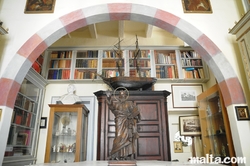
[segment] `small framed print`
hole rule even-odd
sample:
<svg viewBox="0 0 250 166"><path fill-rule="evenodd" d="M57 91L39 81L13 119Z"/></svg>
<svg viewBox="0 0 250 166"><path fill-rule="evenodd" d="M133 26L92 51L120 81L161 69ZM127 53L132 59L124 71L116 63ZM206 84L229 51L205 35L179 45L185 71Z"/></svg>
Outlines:
<svg viewBox="0 0 250 166"><path fill-rule="evenodd" d="M41 117L40 126L40 128L46 128L47 126L47 117Z"/></svg>
<svg viewBox="0 0 250 166"><path fill-rule="evenodd" d="M212 13L212 9L211 5L210 0L182 0L182 2L184 13Z"/></svg>
<svg viewBox="0 0 250 166"><path fill-rule="evenodd" d="M239 120L250 120L248 107L246 106L235 106L236 113L238 121Z"/></svg>
<svg viewBox="0 0 250 166"><path fill-rule="evenodd" d="M179 116L179 125L180 135L183 136L194 136L201 135L201 130L199 118L199 117L195 115L193 116Z"/></svg>
<svg viewBox="0 0 250 166"><path fill-rule="evenodd" d="M174 152L177 153L182 153L183 151L182 142L180 141L174 141Z"/></svg>
<svg viewBox="0 0 250 166"><path fill-rule="evenodd" d="M202 84L172 84L171 87L172 92L172 96L173 108L196 108L198 107L197 96L201 93L203 92L203 88Z"/></svg>
<svg viewBox="0 0 250 166"><path fill-rule="evenodd" d="M29 14L29 13L33 14L44 13L52 13L54 12L55 2L57 0L26 0L26 3L24 13Z"/></svg>

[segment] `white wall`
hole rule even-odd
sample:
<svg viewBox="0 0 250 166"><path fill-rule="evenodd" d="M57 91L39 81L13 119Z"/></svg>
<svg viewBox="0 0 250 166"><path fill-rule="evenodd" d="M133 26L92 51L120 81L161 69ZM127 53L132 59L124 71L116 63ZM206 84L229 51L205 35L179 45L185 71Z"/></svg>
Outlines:
<svg viewBox="0 0 250 166"><path fill-rule="evenodd" d="M0 75L1 77L6 67L20 47L34 34L50 22L72 11L89 6L105 3L117 3L121 2L136 3L150 6L167 11L184 19L195 26L208 36L222 51L238 75L241 82L245 81L244 75L241 75L241 71L237 64L238 64L237 54L240 54L233 48L236 42L234 36L228 34L228 29L234 27L234 21L239 20L242 13L238 11L237 7L241 8L239 0L210 0L213 10L213 14L185 14L182 7L181 0L177 1L169 0L154 0L156 1L148 0L101 0L89 1L75 0L70 1L66 0L57 0L54 13L52 14L24 14L24 8L26 0L6 0L0 2L0 18L4 23L5 27L9 28L9 35L0 36ZM60 85L51 84L47 86L43 110L43 116L48 116L49 110L48 103L50 103L51 96L59 96L66 93L67 84L58 84ZM93 92L107 88L102 84L95 84L95 87L91 84L75 84L77 88L77 94L80 96L93 96ZM44 141L46 137L46 130L42 130L40 134L40 138L38 156L38 163L42 163L46 142ZM154 90L166 90L171 91L170 84L157 84ZM173 110L172 105L171 96L169 96L169 110ZM170 116L170 121L176 122L176 115ZM169 133L173 133L176 129L174 126ZM2 123L0 127L4 127Z"/></svg>

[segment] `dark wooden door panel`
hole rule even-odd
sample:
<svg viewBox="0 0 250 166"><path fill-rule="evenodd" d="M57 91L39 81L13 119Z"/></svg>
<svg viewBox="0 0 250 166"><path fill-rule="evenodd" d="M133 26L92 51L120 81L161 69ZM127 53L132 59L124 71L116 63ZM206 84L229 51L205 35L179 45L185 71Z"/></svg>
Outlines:
<svg viewBox="0 0 250 166"><path fill-rule="evenodd" d="M158 159L162 159L162 154L161 145L159 136L154 136L148 137L150 136L143 137L145 136L140 136L140 137L137 141L137 152L136 159L139 160L144 160L149 158Z"/></svg>

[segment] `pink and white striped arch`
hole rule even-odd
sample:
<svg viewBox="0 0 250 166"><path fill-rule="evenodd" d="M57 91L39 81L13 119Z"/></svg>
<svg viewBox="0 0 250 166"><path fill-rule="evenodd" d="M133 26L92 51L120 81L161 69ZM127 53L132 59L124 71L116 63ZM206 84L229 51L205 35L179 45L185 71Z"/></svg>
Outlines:
<svg viewBox="0 0 250 166"><path fill-rule="evenodd" d="M67 14L51 22L36 33L24 43L15 55L4 72L3 76L0 80L0 105L13 108L15 99L21 83L35 59L47 48L53 43L66 34L71 32L79 28L95 23L116 20L129 20L147 23L161 28L175 35L190 45L195 50L199 53L208 65L217 79L223 95L225 104L227 106L234 104L244 104L246 103L242 87L233 69L221 51L209 38L198 29L186 21L168 12L152 7L143 5L128 3L112 3L108 4L102 4L77 10Z"/></svg>

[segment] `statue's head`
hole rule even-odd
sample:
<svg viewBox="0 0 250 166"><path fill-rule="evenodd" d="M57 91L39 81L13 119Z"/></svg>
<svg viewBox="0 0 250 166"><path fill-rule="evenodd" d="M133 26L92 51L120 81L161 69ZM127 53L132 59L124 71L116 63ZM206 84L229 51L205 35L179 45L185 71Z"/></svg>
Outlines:
<svg viewBox="0 0 250 166"><path fill-rule="evenodd" d="M68 93L71 93L69 94L75 93L76 89L76 88L74 84L69 84L67 89Z"/></svg>
<svg viewBox="0 0 250 166"><path fill-rule="evenodd" d="M119 91L119 100L121 101L125 101L127 98L127 92L123 90Z"/></svg>

